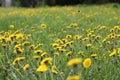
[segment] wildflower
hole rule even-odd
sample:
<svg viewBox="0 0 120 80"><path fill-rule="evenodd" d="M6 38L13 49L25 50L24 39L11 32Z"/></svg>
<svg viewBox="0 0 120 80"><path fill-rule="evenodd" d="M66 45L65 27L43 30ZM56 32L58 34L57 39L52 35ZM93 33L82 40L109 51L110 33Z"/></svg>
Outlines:
<svg viewBox="0 0 120 80"><path fill-rule="evenodd" d="M58 47L59 45L60 44L54 43L53 42L52 47Z"/></svg>
<svg viewBox="0 0 120 80"><path fill-rule="evenodd" d="M52 64L52 59L53 58L49 57L47 58L46 58L41 61L41 64L48 64L46 63Z"/></svg>
<svg viewBox="0 0 120 80"><path fill-rule="evenodd" d="M120 48L118 48L118 53L120 53Z"/></svg>
<svg viewBox="0 0 120 80"><path fill-rule="evenodd" d="M95 39L100 39L102 37L100 36L96 36Z"/></svg>
<svg viewBox="0 0 120 80"><path fill-rule="evenodd" d="M59 49L59 51L62 53L67 51L64 49Z"/></svg>
<svg viewBox="0 0 120 80"><path fill-rule="evenodd" d="M78 35L76 35L72 37L76 40L80 39L80 36Z"/></svg>
<svg viewBox="0 0 120 80"><path fill-rule="evenodd" d="M116 49L115 49L109 54L110 58L111 56L115 56L116 54Z"/></svg>
<svg viewBox="0 0 120 80"><path fill-rule="evenodd" d="M14 25L10 25L10 28L13 29L14 27Z"/></svg>
<svg viewBox="0 0 120 80"><path fill-rule="evenodd" d="M46 24L41 24L41 26L44 30L46 28Z"/></svg>
<svg viewBox="0 0 120 80"><path fill-rule="evenodd" d="M69 41L66 39L62 39L63 43L65 43Z"/></svg>
<svg viewBox="0 0 120 80"><path fill-rule="evenodd" d="M33 52L38 54L43 52L43 50L36 50Z"/></svg>
<svg viewBox="0 0 120 80"><path fill-rule="evenodd" d="M41 57L45 56L47 53L48 52L43 52L41 55Z"/></svg>
<svg viewBox="0 0 120 80"><path fill-rule="evenodd" d="M40 42L37 46L36 45L34 49L36 49L43 45L44 44L40 44Z"/></svg>
<svg viewBox="0 0 120 80"><path fill-rule="evenodd" d="M12 41L10 37L6 38L5 39L6 42L11 42Z"/></svg>
<svg viewBox="0 0 120 80"><path fill-rule="evenodd" d="M57 50L61 50L63 48L61 47L56 47L53 49Z"/></svg>
<svg viewBox="0 0 120 80"><path fill-rule="evenodd" d="M51 68L52 72L52 73L57 74L58 74L57 69L56 71L56 66L52 66L52 70Z"/></svg>
<svg viewBox="0 0 120 80"><path fill-rule="evenodd" d="M67 40L68 38L72 38L72 35L66 35Z"/></svg>
<svg viewBox="0 0 120 80"><path fill-rule="evenodd" d="M28 64L27 64L23 67L24 71L28 70L28 69L30 65Z"/></svg>
<svg viewBox="0 0 120 80"><path fill-rule="evenodd" d="M49 69L48 68L46 64L42 64L37 68L37 72L45 72Z"/></svg>
<svg viewBox="0 0 120 80"><path fill-rule="evenodd" d="M81 39L84 41L89 40L90 39L86 37L86 38Z"/></svg>
<svg viewBox="0 0 120 80"><path fill-rule="evenodd" d="M24 57L17 57L19 58L15 58L12 64L15 65L16 65L17 62L20 61L24 60L26 58Z"/></svg>
<svg viewBox="0 0 120 80"><path fill-rule="evenodd" d="M5 48L7 47L7 44L2 44L2 47Z"/></svg>
<svg viewBox="0 0 120 80"><path fill-rule="evenodd" d="M33 56L34 59L38 59L42 56Z"/></svg>
<svg viewBox="0 0 120 80"><path fill-rule="evenodd" d="M71 26L66 26L66 28L70 29L71 28L73 27Z"/></svg>
<svg viewBox="0 0 120 80"><path fill-rule="evenodd" d="M18 53L23 53L24 51L25 50L19 47L16 49L17 54Z"/></svg>
<svg viewBox="0 0 120 80"><path fill-rule="evenodd" d="M82 55L80 56L85 56L85 55L84 51L79 51L78 54Z"/></svg>
<svg viewBox="0 0 120 80"><path fill-rule="evenodd" d="M91 54L91 58L92 57L96 59L98 59L97 54L93 54L95 53Z"/></svg>
<svg viewBox="0 0 120 80"><path fill-rule="evenodd" d="M72 51L70 51L66 53L66 56L70 56L72 53Z"/></svg>
<svg viewBox="0 0 120 80"><path fill-rule="evenodd" d="M66 79L69 80L79 80L80 78L80 76L78 75L74 75L70 76Z"/></svg>
<svg viewBox="0 0 120 80"><path fill-rule="evenodd" d="M25 41L22 45L26 45L25 46L30 44L30 42L29 41Z"/></svg>
<svg viewBox="0 0 120 80"><path fill-rule="evenodd" d="M67 65L70 66L74 66L78 65L81 61L82 63L82 59L80 58L73 58L75 59L70 59L72 60L68 61Z"/></svg>
<svg viewBox="0 0 120 80"><path fill-rule="evenodd" d="M14 49L16 49L21 48L19 47L23 44L18 44L16 45L15 45Z"/></svg>
<svg viewBox="0 0 120 80"><path fill-rule="evenodd" d="M59 53L58 52L54 52L54 56L55 55L59 56Z"/></svg>
<svg viewBox="0 0 120 80"><path fill-rule="evenodd" d="M86 58L83 63L83 65L85 68L89 68L91 66L91 62L92 63L90 58Z"/></svg>
<svg viewBox="0 0 120 80"><path fill-rule="evenodd" d="M89 49L87 48L92 46L92 44L87 44L86 43L85 48L87 49Z"/></svg>
<svg viewBox="0 0 120 80"><path fill-rule="evenodd" d="M24 34L20 33L18 34L15 35L15 36L17 40L22 39L23 41L24 37Z"/></svg>
<svg viewBox="0 0 120 80"><path fill-rule="evenodd" d="M71 23L70 26L73 27L77 27L79 25L76 23Z"/></svg>
<svg viewBox="0 0 120 80"><path fill-rule="evenodd" d="M34 46L36 45L31 45L29 46L29 50L35 49L34 48Z"/></svg>

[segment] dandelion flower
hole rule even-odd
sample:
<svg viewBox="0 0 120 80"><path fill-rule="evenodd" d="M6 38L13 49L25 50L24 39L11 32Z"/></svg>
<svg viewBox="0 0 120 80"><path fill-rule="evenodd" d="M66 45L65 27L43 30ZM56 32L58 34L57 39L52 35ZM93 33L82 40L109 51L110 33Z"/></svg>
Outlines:
<svg viewBox="0 0 120 80"><path fill-rule="evenodd" d="M48 64L46 63L52 64L52 59L53 58L49 57L47 58L46 58L41 61L41 64Z"/></svg>
<svg viewBox="0 0 120 80"><path fill-rule="evenodd" d="M37 55L32 57L35 59L38 59L42 56Z"/></svg>
<svg viewBox="0 0 120 80"><path fill-rule="evenodd" d="M37 68L37 72L45 72L49 69L48 68L46 64L42 64Z"/></svg>
<svg viewBox="0 0 120 80"><path fill-rule="evenodd" d="M10 25L10 28L13 29L14 27L14 25Z"/></svg>
<svg viewBox="0 0 120 80"><path fill-rule="evenodd" d="M79 80L80 78L80 76L78 75L74 75L70 76L66 79L69 80Z"/></svg>
<svg viewBox="0 0 120 80"><path fill-rule="evenodd" d="M66 35L67 40L68 38L72 38L72 35Z"/></svg>
<svg viewBox="0 0 120 80"><path fill-rule="evenodd" d="M43 53L43 50L36 50L33 52L38 54L40 53Z"/></svg>
<svg viewBox="0 0 120 80"><path fill-rule="evenodd" d="M24 57L17 57L19 58L15 58L12 64L15 65L16 65L17 62L20 61L24 60L26 58Z"/></svg>
<svg viewBox="0 0 120 80"><path fill-rule="evenodd" d="M59 52L54 52L54 56L55 55L59 56Z"/></svg>
<svg viewBox="0 0 120 80"><path fill-rule="evenodd" d="M30 65L28 64L27 64L23 67L24 71L28 70L28 69Z"/></svg>
<svg viewBox="0 0 120 80"><path fill-rule="evenodd" d="M41 26L44 30L46 28L46 24L41 24Z"/></svg>
<svg viewBox="0 0 120 80"><path fill-rule="evenodd" d="M41 55L41 57L45 56L47 53L48 52L43 52Z"/></svg>
<svg viewBox="0 0 120 80"><path fill-rule="evenodd" d="M52 66L52 73L57 74L58 74L57 69L56 71L56 66Z"/></svg>
<svg viewBox="0 0 120 80"><path fill-rule="evenodd" d="M91 62L92 63L90 58L86 58L83 63L83 65L85 68L89 68L91 66Z"/></svg>
<svg viewBox="0 0 120 80"><path fill-rule="evenodd" d="M111 56L115 56L116 54L116 49L115 49L109 54L110 58Z"/></svg>
<svg viewBox="0 0 120 80"><path fill-rule="evenodd" d="M97 54L93 54L95 53L91 54L91 58L92 57L96 59L98 59Z"/></svg>
<svg viewBox="0 0 120 80"><path fill-rule="evenodd" d="M68 61L67 65L70 66L74 66L78 65L81 61L82 63L82 59L80 58L73 58L75 59L70 59L72 60Z"/></svg>

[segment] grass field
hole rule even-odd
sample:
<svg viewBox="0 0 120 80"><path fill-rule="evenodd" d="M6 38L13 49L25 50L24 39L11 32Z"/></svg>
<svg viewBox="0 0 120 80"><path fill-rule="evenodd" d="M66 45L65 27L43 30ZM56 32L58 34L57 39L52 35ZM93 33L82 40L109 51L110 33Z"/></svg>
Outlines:
<svg viewBox="0 0 120 80"><path fill-rule="evenodd" d="M69 6L59 7L61 6L53 7L48 7L34 8L36 9L30 8L0 8L0 80L119 80L120 78L120 21L120 5L116 4L106 4L104 5L85 5Z"/></svg>

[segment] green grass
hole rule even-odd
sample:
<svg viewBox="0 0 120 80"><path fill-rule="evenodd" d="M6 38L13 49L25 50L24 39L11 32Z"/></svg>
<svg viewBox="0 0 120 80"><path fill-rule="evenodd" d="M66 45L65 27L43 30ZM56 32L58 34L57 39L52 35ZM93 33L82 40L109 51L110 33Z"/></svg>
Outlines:
<svg viewBox="0 0 120 80"><path fill-rule="evenodd" d="M120 71L120 62L119 64L120 58L120 5L118 4L106 4L104 5L85 5L69 6L59 7L61 6L51 7L43 7L32 9L34 8L0 8L0 66L0 80L64 80L68 79L69 76L76 75L80 76L80 80L119 80ZM36 71L41 64L40 63L48 57L52 58L51 64L48 62L44 63L47 65L48 69L47 71L42 73ZM67 66L68 61L75 58L81 58L82 62L77 64L77 66ZM90 58L92 62L90 67L86 68L83 65L83 63L86 58ZM14 60L19 57L24 57L26 58L22 61L17 60L15 65L13 64ZM52 66L56 65L57 74L54 74L51 70ZM28 70L24 70L23 68L26 64L30 65ZM40 56L39 60L32 58L35 56ZM38 50L42 50L44 52L38 53L34 52ZM26 41L27 41L31 44L24 45L25 40ZM45 24L46 28L42 28L41 24ZM71 38L67 38L65 37L69 35L73 36ZM10 28L10 24L14 26L14 28ZM53 46L54 43L58 44L58 46ZM98 56L91 56L92 54L96 54ZM16 45L20 45L19 47L15 48ZM55 52L59 53L59 55L54 54ZM68 52L71 52L70 55L67 55ZM91 46L87 47L88 44L91 44ZM45 53L48 53L43 56L41 55ZM73 45L68 43L73 42ZM18 34L22 34L21 37ZM40 46L36 48L39 44L40 44ZM34 45L33 48L30 46ZM19 51L15 53L14 52L14 51ZM17 37L20 37L18 40ZM72 28L67 28L70 27ZM99 37L101 38L96 38ZM21 49L20 51L18 50Z"/></svg>

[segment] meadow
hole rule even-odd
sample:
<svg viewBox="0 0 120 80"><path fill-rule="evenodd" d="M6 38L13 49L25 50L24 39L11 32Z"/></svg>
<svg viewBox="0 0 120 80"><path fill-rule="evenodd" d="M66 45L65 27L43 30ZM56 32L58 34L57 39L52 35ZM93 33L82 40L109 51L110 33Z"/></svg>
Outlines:
<svg viewBox="0 0 120 80"><path fill-rule="evenodd" d="M119 80L120 78L120 21L120 4L106 4L104 5L87 5L65 6L46 7L34 8L0 8L0 80Z"/></svg>

